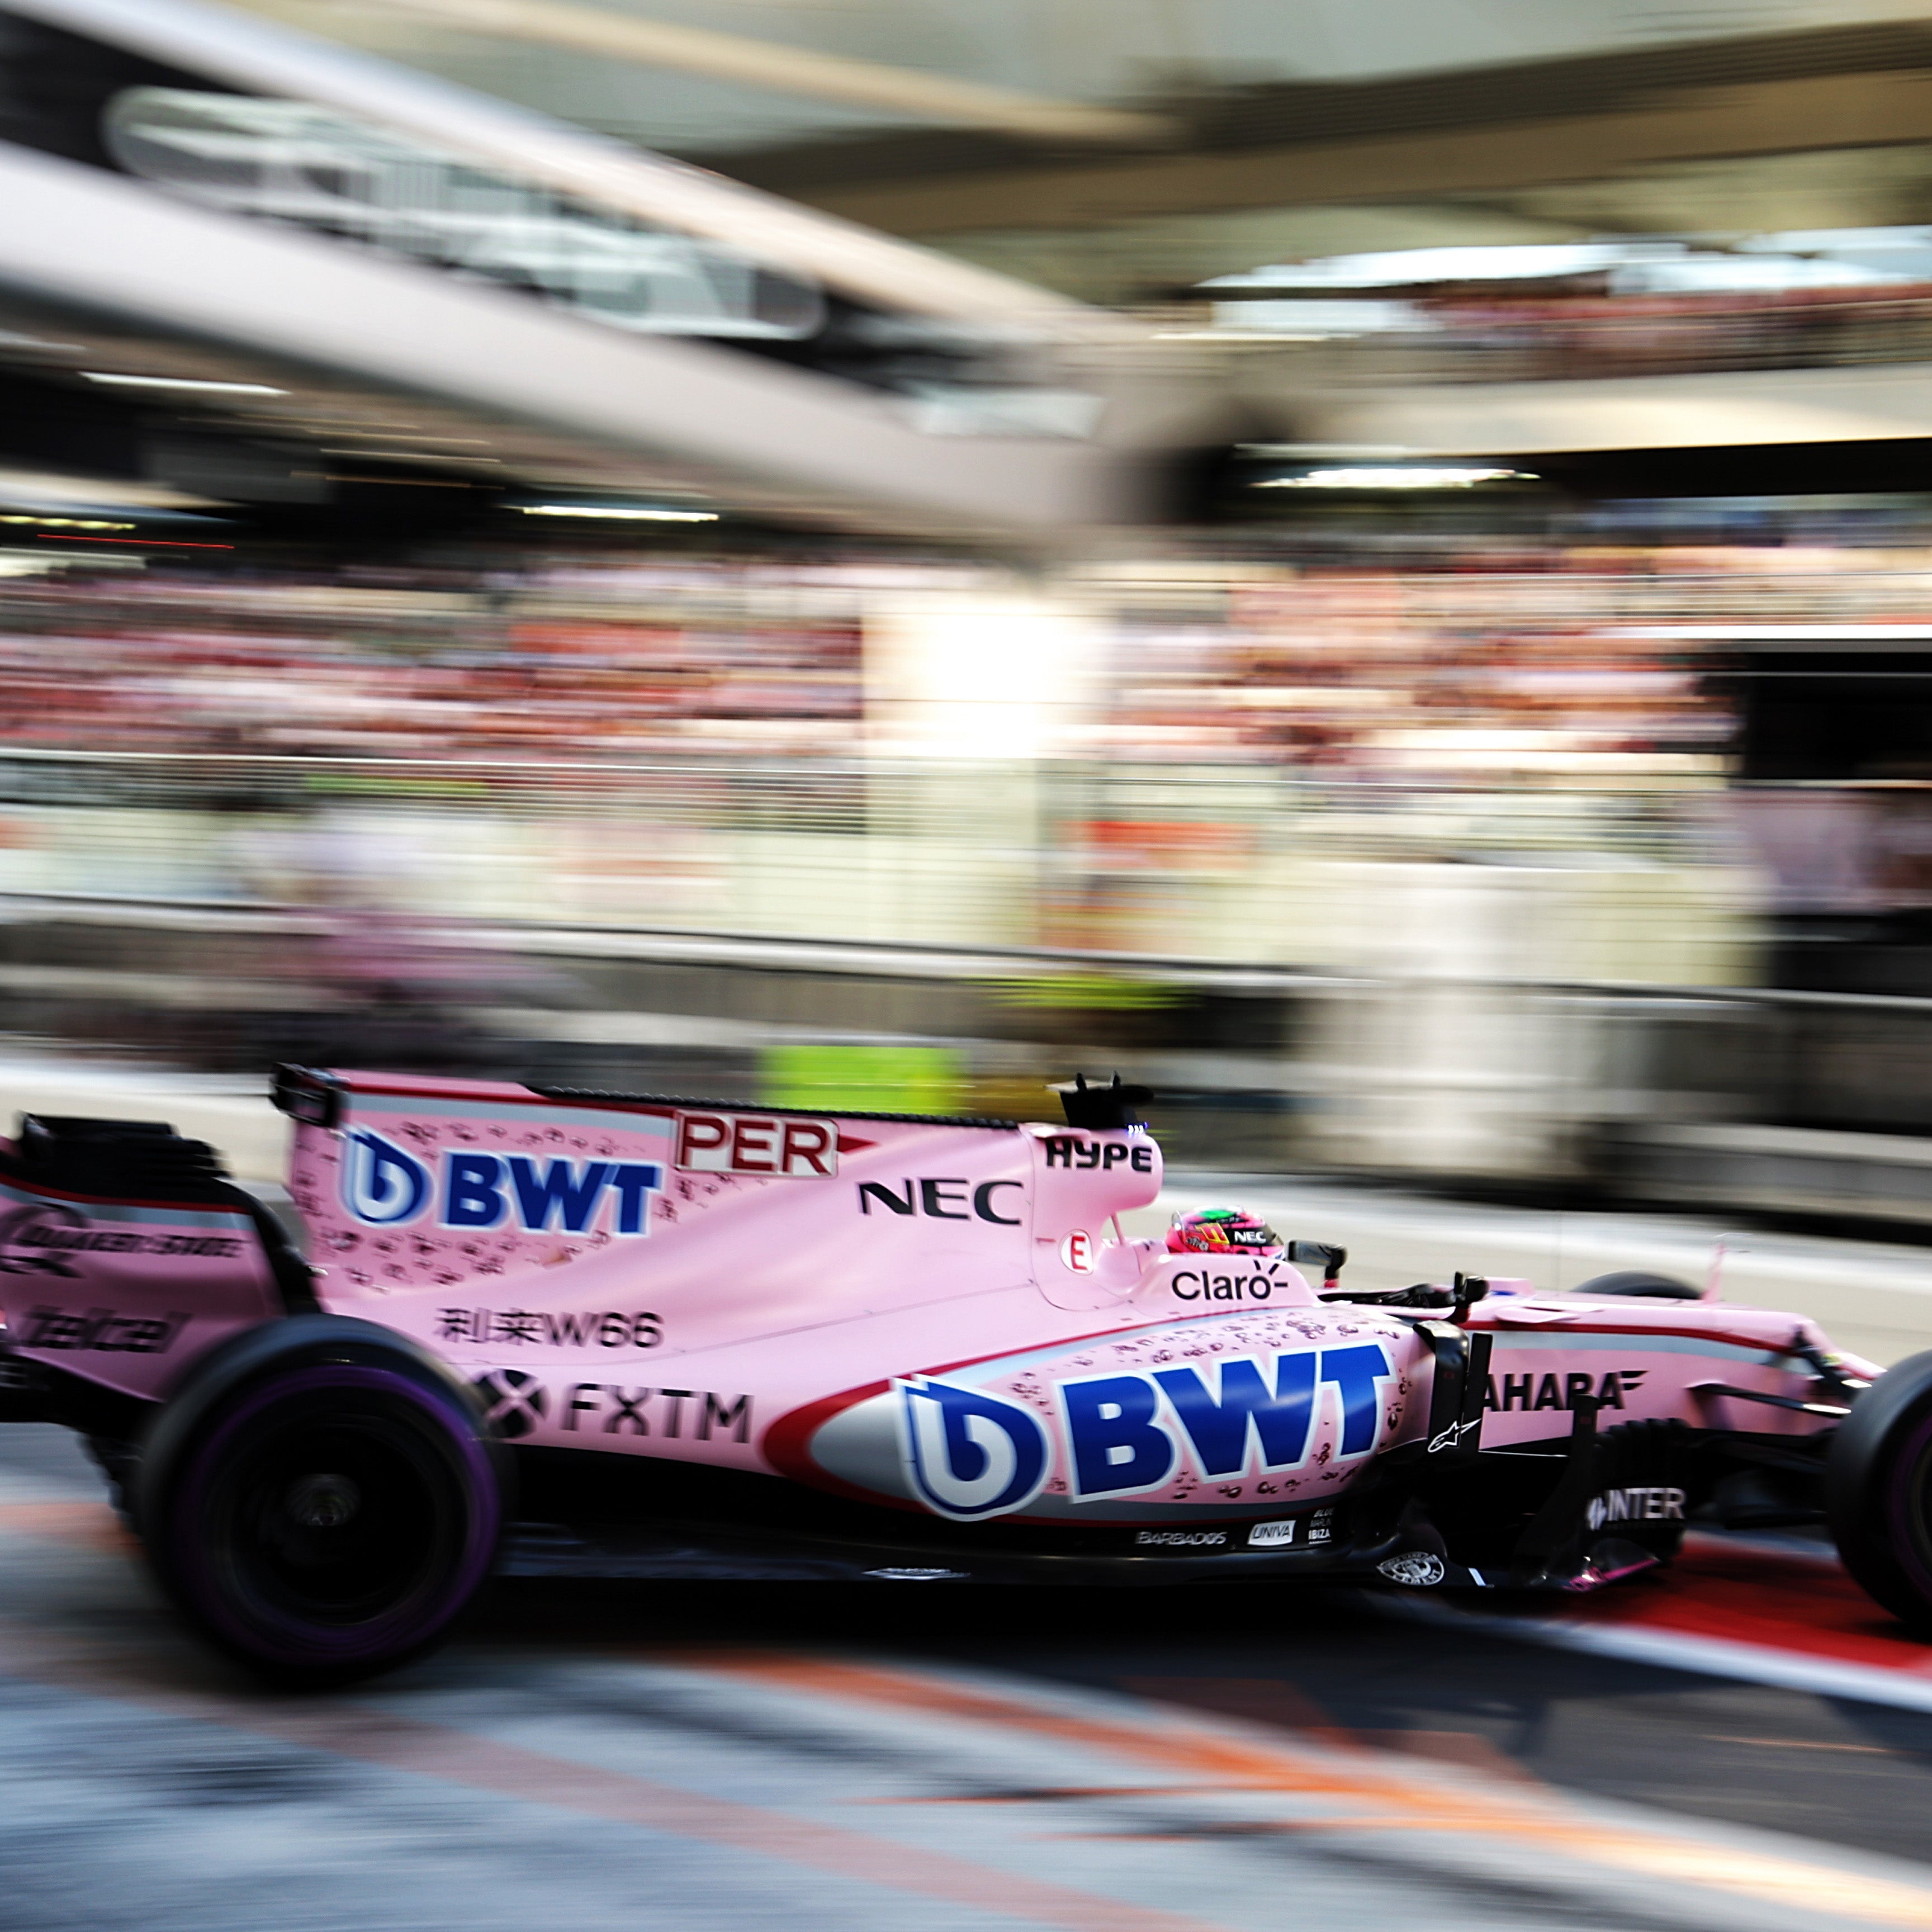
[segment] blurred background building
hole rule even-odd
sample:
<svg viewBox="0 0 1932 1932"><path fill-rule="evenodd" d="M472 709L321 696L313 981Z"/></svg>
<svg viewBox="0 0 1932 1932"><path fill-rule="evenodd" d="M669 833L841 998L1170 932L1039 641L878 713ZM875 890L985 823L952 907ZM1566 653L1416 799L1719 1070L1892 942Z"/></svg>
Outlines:
<svg viewBox="0 0 1932 1932"><path fill-rule="evenodd" d="M1026 1115L1076 1065L1150 1081L1172 1150L1198 1167L1324 1168L1457 1187L1932 1222L1932 24L1913 6L1762 1L1672 15L1630 4L998 0L966 14L924 0L0 0L0 1028L28 1048L254 1078L274 1058L435 1066L670 1092Z"/></svg>

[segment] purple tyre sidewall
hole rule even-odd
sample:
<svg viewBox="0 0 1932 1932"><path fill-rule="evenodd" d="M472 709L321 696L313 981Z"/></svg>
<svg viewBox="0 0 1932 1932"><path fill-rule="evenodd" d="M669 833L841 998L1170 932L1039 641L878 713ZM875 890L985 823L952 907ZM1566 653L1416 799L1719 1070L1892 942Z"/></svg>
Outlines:
<svg viewBox="0 0 1932 1932"><path fill-rule="evenodd" d="M1932 1494L1932 1473L1927 1469L1928 1452L1932 1452L1932 1409L1915 1418L1897 1450L1888 1457L1883 1499L1890 1552L1904 1578L1924 1603L1932 1606L1932 1520L1928 1520L1928 1502Z"/></svg>
<svg viewBox="0 0 1932 1932"><path fill-rule="evenodd" d="M432 1641L458 1615L483 1581L493 1563L501 1526L501 1501L490 1453L454 1400L393 1370L330 1362L280 1375L244 1396L185 1455L170 1508L170 1568L176 1587L214 1632L239 1648L267 1661L311 1668L350 1668L405 1654ZM466 1515L459 1543L460 1558L449 1574L397 1613L342 1628L280 1618L258 1620L238 1614L218 1555L205 1539L205 1517L228 1449L259 1419L290 1400L320 1394L351 1393L383 1396L410 1407L448 1444Z"/></svg>

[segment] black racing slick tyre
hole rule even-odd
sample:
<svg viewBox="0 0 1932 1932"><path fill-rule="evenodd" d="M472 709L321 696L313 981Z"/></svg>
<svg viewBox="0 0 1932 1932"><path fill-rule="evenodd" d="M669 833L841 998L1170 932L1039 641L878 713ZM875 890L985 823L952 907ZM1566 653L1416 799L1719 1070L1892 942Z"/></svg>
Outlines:
<svg viewBox="0 0 1932 1932"><path fill-rule="evenodd" d="M1833 1439L1826 1460L1825 1486L1826 1519L1841 1558L1854 1580L1880 1604L1918 1630L1932 1633L1932 1352L1910 1357L1888 1370L1859 1399Z"/></svg>
<svg viewBox="0 0 1932 1932"><path fill-rule="evenodd" d="M203 1635L263 1675L290 1684L345 1682L392 1667L430 1649L447 1634L492 1568L504 1518L504 1465L472 1393L442 1364L405 1339L367 1323L313 1314L248 1332L204 1364L157 1420L140 1467L137 1520L149 1558L171 1599Z"/></svg>
<svg viewBox="0 0 1932 1932"><path fill-rule="evenodd" d="M1568 1292L1582 1297L1646 1298L1680 1300L1702 1300L1702 1291L1678 1279L1639 1270L1625 1270L1610 1273L1582 1282Z"/></svg>

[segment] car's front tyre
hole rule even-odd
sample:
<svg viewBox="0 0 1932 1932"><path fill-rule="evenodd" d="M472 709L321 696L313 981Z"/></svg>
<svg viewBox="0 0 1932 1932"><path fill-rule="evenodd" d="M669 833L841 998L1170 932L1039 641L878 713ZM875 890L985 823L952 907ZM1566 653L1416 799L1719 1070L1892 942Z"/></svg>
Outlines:
<svg viewBox="0 0 1932 1932"><path fill-rule="evenodd" d="M1881 1605L1918 1629L1932 1632L1932 1352L1911 1357L1891 1368L1864 1394L1837 1432L1826 1459L1825 1487L1827 1520L1841 1557L1853 1578Z"/></svg>

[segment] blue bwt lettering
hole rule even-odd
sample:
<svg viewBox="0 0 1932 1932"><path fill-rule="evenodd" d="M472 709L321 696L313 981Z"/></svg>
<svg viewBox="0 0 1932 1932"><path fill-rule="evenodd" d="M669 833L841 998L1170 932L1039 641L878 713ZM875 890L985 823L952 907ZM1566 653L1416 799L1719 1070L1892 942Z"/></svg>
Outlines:
<svg viewBox="0 0 1932 1932"><path fill-rule="evenodd" d="M1063 1384L1059 1390L1073 1453L1077 1493L1082 1497L1144 1489L1163 1480L1172 1471L1176 1459L1175 1445L1168 1432L1154 1421L1160 1399L1154 1385L1139 1376L1124 1376Z"/></svg>
<svg viewBox="0 0 1932 1932"><path fill-rule="evenodd" d="M647 1234L650 1197L662 1186L662 1168L656 1163L590 1160L580 1164L564 1157L541 1164L530 1156L447 1150L444 1156L442 1223L451 1228L486 1229L500 1226L512 1216L524 1232L584 1234L595 1228L606 1192L616 1197L612 1231L620 1236Z"/></svg>
<svg viewBox="0 0 1932 1932"><path fill-rule="evenodd" d="M1157 1371L1154 1378L1163 1389L1196 1450L1204 1474L1214 1477L1239 1474L1246 1465L1251 1434L1259 1437L1263 1466L1273 1470L1299 1464L1306 1453L1316 1384L1316 1357L1306 1352L1276 1357L1276 1388L1269 1391L1258 1363L1240 1358L1220 1364L1220 1397L1211 1396L1199 1371L1192 1367Z"/></svg>
<svg viewBox="0 0 1932 1932"><path fill-rule="evenodd" d="M1274 1358L1272 1389L1261 1363L1240 1357L1217 1364L1218 1391L1211 1391L1202 1371L1190 1366L1062 1383L1058 1390L1072 1463L1076 1494L1083 1498L1142 1490L1164 1482L1178 1463L1179 1451L1174 1433L1158 1419L1163 1394L1205 1478L1218 1479L1244 1474L1258 1441L1262 1468L1271 1472L1298 1466L1306 1457L1319 1384L1335 1386L1342 1414L1339 1456L1358 1456L1372 1449L1380 1430L1382 1384L1394 1378L1387 1352L1380 1344L1366 1343L1340 1348L1281 1353Z"/></svg>
<svg viewBox="0 0 1932 1932"><path fill-rule="evenodd" d="M526 1156L512 1155L506 1159L523 1227L534 1232L547 1229L554 1216L560 1216L563 1230L580 1234L587 1228L612 1169L610 1162L594 1160L585 1162L580 1177L576 1172L577 1163L566 1158L552 1159L539 1180L536 1162Z"/></svg>
<svg viewBox="0 0 1932 1932"><path fill-rule="evenodd" d="M1373 1446L1378 1432L1380 1405L1378 1382L1391 1378L1388 1360L1382 1347L1375 1344L1364 1344L1340 1349L1324 1349L1321 1359L1321 1380L1337 1386L1342 1407L1343 1428L1339 1454L1346 1456L1364 1453Z"/></svg>
<svg viewBox="0 0 1932 1932"><path fill-rule="evenodd" d="M501 1190L504 1163L496 1156L482 1154L452 1152L446 1154L442 1222L450 1227L490 1229L500 1225L507 1215L507 1204Z"/></svg>

